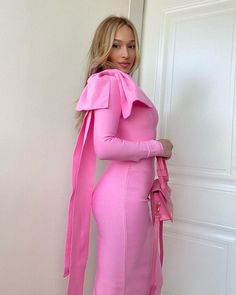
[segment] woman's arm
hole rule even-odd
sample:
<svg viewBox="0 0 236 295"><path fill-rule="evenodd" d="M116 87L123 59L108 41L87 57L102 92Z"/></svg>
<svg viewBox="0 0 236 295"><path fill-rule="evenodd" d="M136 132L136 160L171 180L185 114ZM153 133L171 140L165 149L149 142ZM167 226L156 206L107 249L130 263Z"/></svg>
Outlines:
<svg viewBox="0 0 236 295"><path fill-rule="evenodd" d="M121 112L121 104L120 100L119 89L117 89L117 84L114 80L111 84L109 103L109 107L104 109L98 109L94 110L94 145L95 151L99 159L106 160L121 160L138 161L147 158L157 156L163 156L164 151L161 142L156 140L138 141L132 141L121 139L116 136L118 128Z"/></svg>

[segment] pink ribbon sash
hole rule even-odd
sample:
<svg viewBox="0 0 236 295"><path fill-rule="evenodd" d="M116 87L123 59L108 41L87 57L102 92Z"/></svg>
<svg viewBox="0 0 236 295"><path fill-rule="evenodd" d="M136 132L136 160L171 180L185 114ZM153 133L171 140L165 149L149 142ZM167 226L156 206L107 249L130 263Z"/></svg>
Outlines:
<svg viewBox="0 0 236 295"><path fill-rule="evenodd" d="M64 277L70 275L67 294L70 295L82 295L83 293L84 278L88 255L89 238L90 228L90 219L92 195L94 184L96 165L96 157L93 145L93 122L94 120L92 111L88 111L85 116L78 137L73 156L72 179L72 194L70 198L67 231L65 254L65 260Z"/></svg>

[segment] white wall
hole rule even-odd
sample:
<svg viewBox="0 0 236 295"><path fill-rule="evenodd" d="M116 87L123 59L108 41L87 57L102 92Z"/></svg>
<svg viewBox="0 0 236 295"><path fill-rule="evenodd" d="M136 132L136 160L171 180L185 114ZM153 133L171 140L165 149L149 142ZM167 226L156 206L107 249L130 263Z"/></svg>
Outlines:
<svg viewBox="0 0 236 295"><path fill-rule="evenodd" d="M38 1L10 0L0 2L0 96L1 100L0 117L0 132L1 136L0 155L0 196L1 200L0 211L0 223L1 227L0 238L0 293L6 295L58 295L66 293L67 279L63 279L63 270L64 248L68 205L71 187L71 160L76 134L74 129L74 103L80 93L84 76L84 61L94 31L98 23L107 15L112 14L128 16L129 6L129 1L125 0L73 1L59 0ZM89 267L90 275L86 294L91 294L94 260Z"/></svg>

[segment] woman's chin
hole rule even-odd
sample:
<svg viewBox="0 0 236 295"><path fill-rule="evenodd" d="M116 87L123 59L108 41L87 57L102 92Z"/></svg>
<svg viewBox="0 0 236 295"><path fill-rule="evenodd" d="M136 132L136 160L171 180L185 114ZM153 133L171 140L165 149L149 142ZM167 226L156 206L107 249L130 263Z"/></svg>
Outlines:
<svg viewBox="0 0 236 295"><path fill-rule="evenodd" d="M130 68L126 68L121 66L116 67L121 71L127 74L131 73L130 72Z"/></svg>

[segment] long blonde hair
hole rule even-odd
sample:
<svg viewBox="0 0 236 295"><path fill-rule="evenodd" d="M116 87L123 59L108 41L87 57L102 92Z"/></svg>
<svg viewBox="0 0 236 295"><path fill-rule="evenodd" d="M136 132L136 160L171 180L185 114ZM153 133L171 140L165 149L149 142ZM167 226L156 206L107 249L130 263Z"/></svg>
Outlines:
<svg viewBox="0 0 236 295"><path fill-rule="evenodd" d="M134 71L139 67L140 61L139 39L135 27L131 21L125 17L119 17L111 15L103 20L98 26L95 32L88 54L88 60L86 77L84 87L86 84L88 79L92 74L97 73L110 68L115 68L115 65L111 63L108 59L111 51L116 32L120 28L125 25L131 28L133 32L135 39L135 49L136 47L135 61L131 69L129 74L132 75ZM79 129L85 114L84 110L76 113L77 122L76 124L76 128Z"/></svg>

